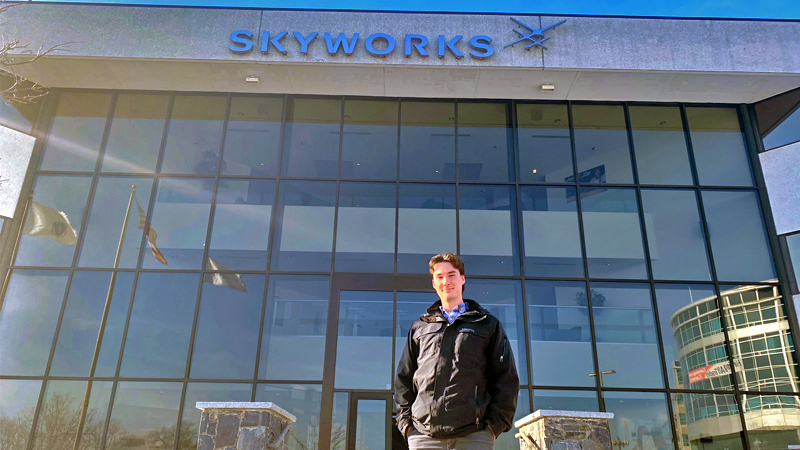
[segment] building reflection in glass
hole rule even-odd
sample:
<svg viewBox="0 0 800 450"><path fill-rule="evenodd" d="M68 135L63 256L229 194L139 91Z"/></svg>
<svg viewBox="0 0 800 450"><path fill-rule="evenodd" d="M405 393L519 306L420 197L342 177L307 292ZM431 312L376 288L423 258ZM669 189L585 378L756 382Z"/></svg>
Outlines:
<svg viewBox="0 0 800 450"><path fill-rule="evenodd" d="M778 286L721 286L722 312L727 328L736 381L742 390L787 392L787 395L741 395L741 402L752 450L786 449L788 445L800 445L800 399L798 395L798 364L794 354L794 347ZM675 388L682 389L733 389L730 362L725 356L723 329L716 319L720 313L716 294L694 301L673 314L670 321L678 347L679 360L672 362L672 374ZM743 448L741 411L733 395L698 393L672 394L673 412L677 428L681 435L679 447L685 450L731 450Z"/></svg>

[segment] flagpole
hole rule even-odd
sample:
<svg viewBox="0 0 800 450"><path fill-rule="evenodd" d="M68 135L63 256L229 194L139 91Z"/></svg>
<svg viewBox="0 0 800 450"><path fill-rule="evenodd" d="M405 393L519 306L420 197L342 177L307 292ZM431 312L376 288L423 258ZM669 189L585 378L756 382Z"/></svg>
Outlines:
<svg viewBox="0 0 800 450"><path fill-rule="evenodd" d="M123 223L112 272L99 330L96 342L88 380L76 434L73 450L79 449L88 409L92 385L92 377L94 377L99 357L99 353L109 313L113 292L115 287L117 272L116 270L119 264L130 213L137 189L136 185L132 185L132 190Z"/></svg>

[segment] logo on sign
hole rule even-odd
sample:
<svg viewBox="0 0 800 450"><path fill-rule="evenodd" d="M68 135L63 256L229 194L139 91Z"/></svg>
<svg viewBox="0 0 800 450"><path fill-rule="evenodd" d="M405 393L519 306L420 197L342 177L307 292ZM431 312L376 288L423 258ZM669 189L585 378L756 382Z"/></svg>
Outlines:
<svg viewBox="0 0 800 450"><path fill-rule="evenodd" d="M553 28L566 22L566 20L563 20L542 29L535 29L519 20L512 17L511 20L530 31L525 33L517 29L513 29L520 37L520 38L504 46L504 48L511 46L523 41L530 41L531 43L526 46L526 50L529 50L534 47L538 46L544 49L548 49L543 43L551 38L543 34Z"/></svg>

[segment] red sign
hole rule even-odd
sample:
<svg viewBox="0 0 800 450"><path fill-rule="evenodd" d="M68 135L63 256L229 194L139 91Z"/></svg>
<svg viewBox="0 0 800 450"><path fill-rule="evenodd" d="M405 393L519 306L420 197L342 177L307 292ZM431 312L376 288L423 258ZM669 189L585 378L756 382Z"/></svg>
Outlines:
<svg viewBox="0 0 800 450"><path fill-rule="evenodd" d="M719 377L731 374L731 365L727 362L723 362L692 370L689 374L689 383L693 384L706 379L718 378ZM742 370L743 367L741 361L737 359L734 363L736 370Z"/></svg>

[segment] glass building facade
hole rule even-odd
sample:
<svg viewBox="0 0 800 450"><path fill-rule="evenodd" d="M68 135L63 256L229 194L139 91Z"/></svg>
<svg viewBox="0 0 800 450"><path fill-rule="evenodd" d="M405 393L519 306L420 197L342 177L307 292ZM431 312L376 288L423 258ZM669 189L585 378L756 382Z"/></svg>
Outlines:
<svg viewBox="0 0 800 450"><path fill-rule="evenodd" d="M272 401L298 417L289 438L291 449L388 449L392 434L392 377L410 325L435 300L426 263L433 254L454 250L466 262L466 294L500 318L511 340L521 380L517 420L538 408L614 412L611 428L614 450L777 450L800 444L800 377L778 240L765 213L765 191L758 167L758 133L747 105L446 100L110 91L59 90L49 96L34 126L41 135L24 192L25 217L3 224L5 282L0 311L0 449L72 449L78 434L81 449L192 449L197 445L198 401ZM499 438L498 450L518 447L512 432ZM78 426L86 391L90 394L83 427Z"/></svg>

